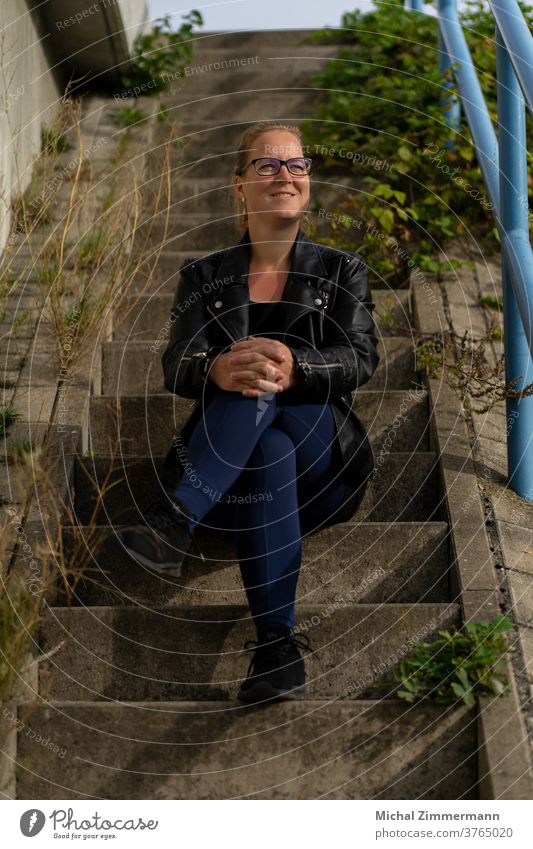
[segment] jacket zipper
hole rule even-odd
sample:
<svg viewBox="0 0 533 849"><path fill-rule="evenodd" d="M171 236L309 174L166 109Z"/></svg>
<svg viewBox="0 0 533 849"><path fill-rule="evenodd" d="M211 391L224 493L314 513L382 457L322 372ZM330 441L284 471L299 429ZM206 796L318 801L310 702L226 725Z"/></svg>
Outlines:
<svg viewBox="0 0 533 849"><path fill-rule="evenodd" d="M206 357L208 353L204 352L198 352L194 354L189 356L182 356L179 361L188 360L189 360L195 357Z"/></svg>

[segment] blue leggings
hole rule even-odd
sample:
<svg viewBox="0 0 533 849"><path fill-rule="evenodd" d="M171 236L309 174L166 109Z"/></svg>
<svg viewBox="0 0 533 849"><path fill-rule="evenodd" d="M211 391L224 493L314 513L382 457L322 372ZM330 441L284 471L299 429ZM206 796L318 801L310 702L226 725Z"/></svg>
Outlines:
<svg viewBox="0 0 533 849"><path fill-rule="evenodd" d="M236 392L220 390L205 409L189 440L183 474L174 493L190 511L202 528L236 531L236 546L243 583L257 631L275 625L294 626L295 593L301 562L301 525L311 529L327 523L352 489L340 480L338 463L333 456L335 425L332 409L328 404L293 404L284 402L283 393L269 393L260 398L247 398Z"/></svg>

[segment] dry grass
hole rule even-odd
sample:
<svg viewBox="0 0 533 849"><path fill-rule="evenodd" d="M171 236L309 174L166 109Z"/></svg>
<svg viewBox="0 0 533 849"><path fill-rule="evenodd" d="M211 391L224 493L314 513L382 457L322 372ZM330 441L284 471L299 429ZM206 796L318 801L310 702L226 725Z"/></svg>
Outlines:
<svg viewBox="0 0 533 849"><path fill-rule="evenodd" d="M135 138L132 130L118 131L107 143L115 150L107 171L92 181L86 171L90 160L84 147L81 102L64 96L55 126L49 131L56 137L66 136L73 141L70 151L44 150L35 165L35 173L28 193L14 201L12 232L0 264L0 301L23 289L32 277L37 283L35 314L40 316L41 326L53 338L56 367L63 373L70 372L94 345L94 335L130 293L132 280L144 280L140 295L149 289L166 239L171 203L171 181L170 154L177 137L176 123L165 127L166 137L161 146L162 164L158 178L151 181L148 191L140 166L145 150L142 145L134 152ZM164 222L163 237L153 249L153 221ZM125 319L133 305L117 314L115 325ZM69 160L61 166L61 158L66 156Z"/></svg>
<svg viewBox="0 0 533 849"><path fill-rule="evenodd" d="M95 178L84 154L80 102L64 97L55 127L49 129L49 139L65 135L72 147L63 153L52 145L39 156L29 193L14 202L13 230L0 264L0 308L3 298L24 291L28 280L33 280L38 310L54 343L55 361L50 361L51 380L72 371L99 341L98 336L106 320L130 295L132 280L143 281L136 294L140 298L149 290L166 240L171 204L171 152L177 137L176 124L164 125L166 136L159 149L159 174L144 185L139 164L146 151L142 144L135 154L135 140L129 128L120 137L106 173ZM74 512L74 495L66 483L63 452L20 439L4 449L3 463L10 476L11 494L0 514L1 587L0 592L0 703L19 697L17 682L30 680L42 663L60 658L63 642L46 655L38 650L37 636L46 605L58 599L69 607L75 599L80 581L92 583L106 593L123 601L123 595L111 586L97 562L100 549L110 529L97 525L106 495L118 483L116 471L120 451L119 418L115 440L109 447L110 464L103 481L93 482L95 501L90 521L81 527ZM164 232L154 249L152 225L156 218L164 221ZM30 524L36 534L30 539L26 518L30 507L39 518ZM69 525L74 533L67 550L61 528ZM25 722L38 700L24 704ZM53 679L47 677L46 692L39 691L39 698L46 699ZM129 313L124 308L114 320L115 328ZM135 296L129 308L135 309Z"/></svg>

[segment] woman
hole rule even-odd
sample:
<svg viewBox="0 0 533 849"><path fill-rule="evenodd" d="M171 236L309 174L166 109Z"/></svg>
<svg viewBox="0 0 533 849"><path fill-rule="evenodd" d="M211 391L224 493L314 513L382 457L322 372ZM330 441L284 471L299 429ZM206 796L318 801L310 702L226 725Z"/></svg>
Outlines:
<svg viewBox="0 0 533 849"><path fill-rule="evenodd" d="M310 159L303 155L300 130L291 124L267 122L255 125L243 132L234 168L233 190L246 230L237 246L186 263L181 269L169 342L162 359L166 389L180 396L199 400L166 458L166 468L184 467L179 484L169 489L164 498L150 507L141 524L120 534L124 545L138 561L162 575L178 576L196 526L234 530L241 574L258 636L248 674L238 693L240 700L254 701L291 698L304 691L305 669L300 649L309 649L309 640L294 635L294 603L300 563L302 534L353 518L373 469L373 456L364 427L352 411L350 392L370 379L379 360L365 263L358 254L342 252L310 241L300 226L310 200Z"/></svg>

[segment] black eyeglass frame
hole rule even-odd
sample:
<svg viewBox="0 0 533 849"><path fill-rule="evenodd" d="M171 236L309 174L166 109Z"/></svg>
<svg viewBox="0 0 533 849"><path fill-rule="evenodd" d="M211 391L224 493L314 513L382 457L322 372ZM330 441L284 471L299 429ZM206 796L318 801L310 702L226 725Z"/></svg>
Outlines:
<svg viewBox="0 0 533 849"><path fill-rule="evenodd" d="M274 157L267 157L263 156L250 161L247 165L242 167L240 170L236 171L236 175L241 176L247 168L253 165L256 172L260 176L274 176L280 172L282 166L286 165L292 176L307 176L311 173L312 159L309 157L292 157L287 160L281 160ZM269 175L261 175L257 170L256 163L263 160L273 160L278 162L279 164L278 170ZM307 163L309 163L307 172L303 175L298 175L294 174L290 171L288 163L294 160L302 160Z"/></svg>

